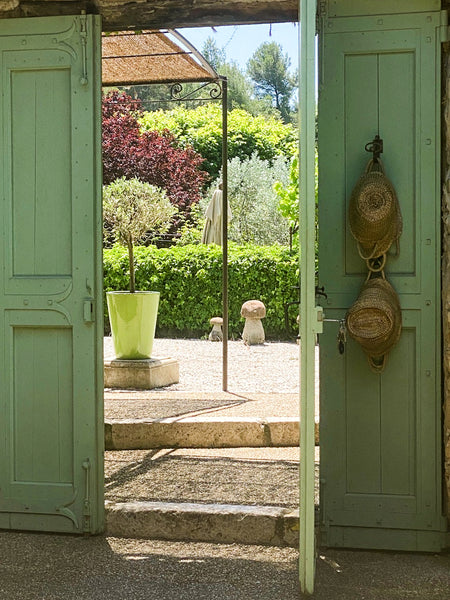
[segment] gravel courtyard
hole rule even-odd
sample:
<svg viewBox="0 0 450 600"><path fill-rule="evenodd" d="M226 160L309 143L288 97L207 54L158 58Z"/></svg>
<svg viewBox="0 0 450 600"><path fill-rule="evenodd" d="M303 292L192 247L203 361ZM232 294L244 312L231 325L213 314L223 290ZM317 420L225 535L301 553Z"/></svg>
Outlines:
<svg viewBox="0 0 450 600"><path fill-rule="evenodd" d="M270 393L297 393L299 389L299 346L295 342L267 342L263 345L247 346L241 341L228 341L228 373L229 391L235 392ZM222 387L222 343L195 339L167 339L155 338L152 355L156 358L172 357L179 361L180 375L180 382L169 387L170 391L184 391L207 392L220 391ZM112 339L108 337L104 339L105 358L110 359L114 358Z"/></svg>

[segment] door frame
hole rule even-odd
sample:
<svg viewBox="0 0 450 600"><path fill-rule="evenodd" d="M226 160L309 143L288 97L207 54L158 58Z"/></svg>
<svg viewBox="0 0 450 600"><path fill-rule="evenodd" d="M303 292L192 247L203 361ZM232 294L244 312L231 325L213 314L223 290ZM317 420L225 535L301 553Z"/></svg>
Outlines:
<svg viewBox="0 0 450 600"><path fill-rule="evenodd" d="M300 539L299 575L302 592L309 594L314 593L315 561L315 367L315 347L316 337L322 330L321 307L316 307L315 294L315 160L315 125L316 105L315 82L316 65L315 46L316 20L316 0L303 0L300 4L300 92L299 96L300 114L300 158L299 162L300 174L299 180L300 210L300 246L301 250L300 267L301 278L300 327L301 349L300 372L300 501L299 519Z"/></svg>

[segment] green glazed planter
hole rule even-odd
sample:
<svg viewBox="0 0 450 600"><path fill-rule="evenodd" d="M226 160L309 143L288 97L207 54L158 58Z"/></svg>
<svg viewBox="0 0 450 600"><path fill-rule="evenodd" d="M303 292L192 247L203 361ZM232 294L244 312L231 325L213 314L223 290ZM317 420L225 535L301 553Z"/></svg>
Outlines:
<svg viewBox="0 0 450 600"><path fill-rule="evenodd" d="M107 292L107 303L114 347L117 359L131 360L151 358L157 317L160 293L152 291L122 292Z"/></svg>

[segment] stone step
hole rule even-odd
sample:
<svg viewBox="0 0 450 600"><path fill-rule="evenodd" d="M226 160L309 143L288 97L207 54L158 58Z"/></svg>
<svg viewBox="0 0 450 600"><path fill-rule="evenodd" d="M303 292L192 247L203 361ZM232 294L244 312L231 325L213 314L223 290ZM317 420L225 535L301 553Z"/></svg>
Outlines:
<svg viewBox="0 0 450 600"><path fill-rule="evenodd" d="M105 452L105 485L108 533L113 536L136 537L171 540L296 546L298 533L299 479L299 448L256 448L138 450ZM316 504L319 498L319 450L316 448Z"/></svg>
<svg viewBox="0 0 450 600"><path fill-rule="evenodd" d="M116 537L141 538L198 542L231 543L298 547L298 536L299 518L298 511L283 507L247 505L164 502L133 501L117 503L106 502L107 534Z"/></svg>
<svg viewBox="0 0 450 600"><path fill-rule="evenodd" d="M208 417L203 415L191 417L171 417L159 419L149 419L109 420L105 421L105 449L112 450L171 448L217 448L258 447L282 447L299 445L299 419L295 417L284 417L280 418L230 417L220 416ZM319 442L319 426L316 422L316 446Z"/></svg>

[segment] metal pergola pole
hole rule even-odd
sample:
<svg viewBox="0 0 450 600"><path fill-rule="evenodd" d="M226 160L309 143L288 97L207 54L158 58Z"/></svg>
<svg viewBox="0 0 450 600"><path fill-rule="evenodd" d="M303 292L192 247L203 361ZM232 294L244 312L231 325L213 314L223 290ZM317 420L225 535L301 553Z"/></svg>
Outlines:
<svg viewBox="0 0 450 600"><path fill-rule="evenodd" d="M222 383L223 391L228 391L228 178L227 163L228 159L227 144L227 133L228 129L227 118L227 78L221 77L222 91L222 193L222 214L223 218L222 227L222 257L223 261L222 286L223 320L223 332Z"/></svg>

